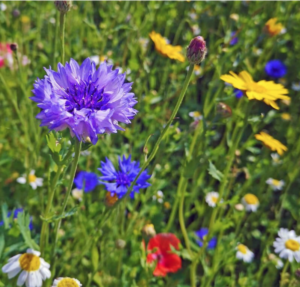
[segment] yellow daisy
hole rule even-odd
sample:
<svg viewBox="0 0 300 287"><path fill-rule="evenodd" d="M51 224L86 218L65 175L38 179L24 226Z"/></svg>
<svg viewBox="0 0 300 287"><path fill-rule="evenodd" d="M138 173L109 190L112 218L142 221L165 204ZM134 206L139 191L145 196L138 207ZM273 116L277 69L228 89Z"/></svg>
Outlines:
<svg viewBox="0 0 300 287"><path fill-rule="evenodd" d="M284 152L288 150L288 148L279 141L275 139L271 136L268 134L264 132L260 132L260 134L256 134L255 137L258 140L262 141L264 145L273 151L276 151L279 155L283 155Z"/></svg>
<svg viewBox="0 0 300 287"><path fill-rule="evenodd" d="M169 59L174 59L180 61L180 62L184 62L185 61L185 57L181 54L182 50L182 47L180 46L173 46L167 43L167 40L158 33L152 31L149 35L155 45L155 49L162 55L171 58Z"/></svg>
<svg viewBox="0 0 300 287"><path fill-rule="evenodd" d="M246 96L251 100L255 99L260 101L264 101L268 105L272 106L273 108L278 110L279 108L275 101L279 99L285 100L290 99L287 95L286 97L285 94L288 94L288 90L284 88L281 84L277 84L272 81L268 81L262 80L258 82L253 81L252 77L248 72L244 71L240 72L239 75L235 74L234 72L230 71L230 75L223 75L219 78L226 82L233 85L236 88L245 92Z"/></svg>
<svg viewBox="0 0 300 287"><path fill-rule="evenodd" d="M272 36L279 35L277 34L281 33L284 28L284 26L280 23L276 23L278 19L276 18L271 18L266 22L265 27L266 31Z"/></svg>

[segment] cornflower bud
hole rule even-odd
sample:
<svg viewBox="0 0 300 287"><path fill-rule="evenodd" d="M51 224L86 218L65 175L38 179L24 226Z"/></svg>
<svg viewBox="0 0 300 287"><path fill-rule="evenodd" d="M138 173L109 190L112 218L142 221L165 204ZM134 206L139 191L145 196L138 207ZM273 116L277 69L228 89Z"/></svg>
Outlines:
<svg viewBox="0 0 300 287"><path fill-rule="evenodd" d="M202 36L198 36L194 38L193 38L187 48L187 52L186 54L187 58L191 64L199 64L203 61L205 57L207 52L206 43L203 37Z"/></svg>
<svg viewBox="0 0 300 287"><path fill-rule="evenodd" d="M66 0L68 1L54 1L54 3L56 7L58 10L59 11L64 14L66 13L70 10L72 6L72 1L70 0Z"/></svg>
<svg viewBox="0 0 300 287"><path fill-rule="evenodd" d="M16 51L18 47L16 43L12 43L11 45L10 43L10 49L15 52Z"/></svg>

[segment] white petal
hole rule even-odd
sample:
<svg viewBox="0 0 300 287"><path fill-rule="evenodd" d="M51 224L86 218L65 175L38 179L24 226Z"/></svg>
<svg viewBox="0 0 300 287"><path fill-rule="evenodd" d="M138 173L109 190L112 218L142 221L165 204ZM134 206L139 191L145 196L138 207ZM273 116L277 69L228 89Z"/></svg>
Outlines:
<svg viewBox="0 0 300 287"><path fill-rule="evenodd" d="M35 190L37 187L36 182L31 182L30 184L33 189Z"/></svg>
<svg viewBox="0 0 300 287"><path fill-rule="evenodd" d="M2 271L5 273L7 273L11 272L16 269L20 267L20 265L19 260L14 260L16 261L12 261L7 264L6 265L2 267Z"/></svg>
<svg viewBox="0 0 300 287"><path fill-rule="evenodd" d="M27 278L28 274L28 272L26 271L22 271L18 278L17 282L17 286L22 286L25 282Z"/></svg>
<svg viewBox="0 0 300 287"><path fill-rule="evenodd" d="M18 259L20 259L18 258L22 255L20 254L18 254L14 256L9 259L8 262L14 261Z"/></svg>
<svg viewBox="0 0 300 287"><path fill-rule="evenodd" d="M42 276L43 280L44 280L51 277L51 273L50 270L44 267L41 267L43 268L39 268L41 269L39 270Z"/></svg>
<svg viewBox="0 0 300 287"><path fill-rule="evenodd" d="M24 177L19 177L19 179L18 177L16 181L21 184L25 184L26 182L26 178Z"/></svg>
<svg viewBox="0 0 300 287"><path fill-rule="evenodd" d="M35 170L31 170L30 173L30 175L34 175L35 174Z"/></svg>
<svg viewBox="0 0 300 287"><path fill-rule="evenodd" d="M29 253L33 254L37 256L40 256L41 253L40 252L33 249L29 249L31 248L27 249L27 253Z"/></svg>
<svg viewBox="0 0 300 287"><path fill-rule="evenodd" d="M22 270L21 267L19 267L10 272L8 272L8 278L10 279L14 277Z"/></svg>
<svg viewBox="0 0 300 287"><path fill-rule="evenodd" d="M41 264L42 266L49 269L50 268L50 264L46 262L43 258L40 258Z"/></svg>

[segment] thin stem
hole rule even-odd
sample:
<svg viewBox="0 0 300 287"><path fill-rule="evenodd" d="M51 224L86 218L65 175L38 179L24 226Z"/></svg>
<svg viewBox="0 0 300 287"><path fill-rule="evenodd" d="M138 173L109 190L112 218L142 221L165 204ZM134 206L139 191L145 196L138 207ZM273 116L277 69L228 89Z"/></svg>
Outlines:
<svg viewBox="0 0 300 287"><path fill-rule="evenodd" d="M55 25L55 32L53 46L52 63L53 67L55 67L56 61L55 62L56 53L57 39L58 31L59 23L58 25L59 19L59 15L57 12L57 15Z"/></svg>
<svg viewBox="0 0 300 287"><path fill-rule="evenodd" d="M287 277L286 279L286 277L285 273L288 273L286 272L287 270L289 265L289 261L287 260L283 269L280 276L281 277L280 280L280 287L283 287L285 285Z"/></svg>
<svg viewBox="0 0 300 287"><path fill-rule="evenodd" d="M65 14L61 12L60 15L60 30L61 46L61 58L62 64L64 64L65 52L65 40L64 42L65 34Z"/></svg>

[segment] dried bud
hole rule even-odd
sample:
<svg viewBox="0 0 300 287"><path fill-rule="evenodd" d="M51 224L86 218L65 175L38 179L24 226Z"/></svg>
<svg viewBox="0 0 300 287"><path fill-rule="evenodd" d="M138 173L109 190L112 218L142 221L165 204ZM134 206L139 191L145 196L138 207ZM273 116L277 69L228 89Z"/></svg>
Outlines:
<svg viewBox="0 0 300 287"><path fill-rule="evenodd" d="M20 11L18 9L14 9L12 12L13 17L17 18L18 17L20 16Z"/></svg>
<svg viewBox="0 0 300 287"><path fill-rule="evenodd" d="M54 1L54 3L55 5L58 10L59 11L64 14L68 12L71 9L72 5L72 1L70 0L66 1Z"/></svg>
<svg viewBox="0 0 300 287"><path fill-rule="evenodd" d="M105 202L108 207L112 207L118 200L118 198L116 193L113 194L115 195L110 194L112 193L108 191L106 194L105 198Z"/></svg>
<svg viewBox="0 0 300 287"><path fill-rule="evenodd" d="M10 43L10 48L12 51L16 51L18 47L16 43L12 43L11 45Z"/></svg>
<svg viewBox="0 0 300 287"><path fill-rule="evenodd" d="M187 52L186 54L188 59L190 63L195 64L200 64L204 59L206 55L207 52L206 43L202 36L198 36L194 38L193 38L187 48Z"/></svg>
<svg viewBox="0 0 300 287"><path fill-rule="evenodd" d="M295 272L296 277L300 277L300 269L297 269Z"/></svg>
<svg viewBox="0 0 300 287"><path fill-rule="evenodd" d="M148 237L154 237L156 234L156 230L155 232L154 225L152 224L146 224L143 228L142 230L144 235Z"/></svg>
<svg viewBox="0 0 300 287"><path fill-rule="evenodd" d="M116 248L119 249L124 249L124 248L126 244L126 242L125 241L121 239L117 239L115 243Z"/></svg>
<svg viewBox="0 0 300 287"><path fill-rule="evenodd" d="M222 118L226 118L231 117L232 113L232 111L230 107L226 104L222 102L221 102L217 104L217 108L216 110L217 114L219 114Z"/></svg>

